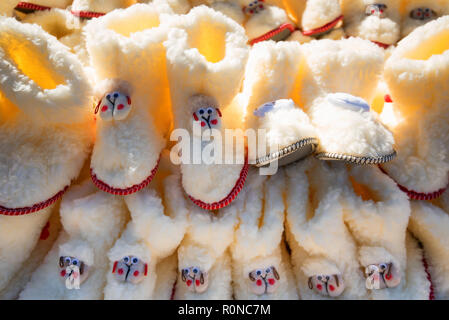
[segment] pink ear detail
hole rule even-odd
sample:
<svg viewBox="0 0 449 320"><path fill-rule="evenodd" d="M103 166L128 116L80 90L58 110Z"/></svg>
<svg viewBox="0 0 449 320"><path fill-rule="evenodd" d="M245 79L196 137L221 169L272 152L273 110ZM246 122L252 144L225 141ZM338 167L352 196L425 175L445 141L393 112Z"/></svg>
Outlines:
<svg viewBox="0 0 449 320"><path fill-rule="evenodd" d="M219 108L216 108L217 114L218 112L219 117L222 117L222 114Z"/></svg>
<svg viewBox="0 0 449 320"><path fill-rule="evenodd" d="M144 271L144 276L147 276L148 268L148 266L145 262Z"/></svg>
<svg viewBox="0 0 449 320"><path fill-rule="evenodd" d="M131 104L131 100L129 96L127 96L127 102L130 106Z"/></svg>
<svg viewBox="0 0 449 320"><path fill-rule="evenodd" d="M196 114L197 113L193 113L194 120L197 121L199 120Z"/></svg>
<svg viewBox="0 0 449 320"><path fill-rule="evenodd" d="M117 263L119 262L115 261L113 267L112 273L115 273L117 265Z"/></svg>
<svg viewBox="0 0 449 320"><path fill-rule="evenodd" d="M262 284L262 282L259 278L256 282L257 286L261 286Z"/></svg>

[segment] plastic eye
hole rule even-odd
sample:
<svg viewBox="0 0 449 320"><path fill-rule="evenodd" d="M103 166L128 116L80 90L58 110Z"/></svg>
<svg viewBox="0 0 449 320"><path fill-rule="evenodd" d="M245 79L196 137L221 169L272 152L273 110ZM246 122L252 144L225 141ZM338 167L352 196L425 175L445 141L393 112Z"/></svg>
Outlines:
<svg viewBox="0 0 449 320"><path fill-rule="evenodd" d="M205 110L202 108L200 108L198 112L201 116L202 115L205 113Z"/></svg>
<svg viewBox="0 0 449 320"><path fill-rule="evenodd" d="M208 114L212 114L213 113L213 109L209 107L208 109L207 107L207 112Z"/></svg>
<svg viewBox="0 0 449 320"><path fill-rule="evenodd" d="M75 259L72 260L72 264L75 266L78 266L79 264L79 260L75 258Z"/></svg>
<svg viewBox="0 0 449 320"><path fill-rule="evenodd" d="M265 271L266 273L270 273L271 272L271 268L267 268Z"/></svg>
<svg viewBox="0 0 449 320"><path fill-rule="evenodd" d="M256 275L259 276L262 274L262 270L258 270L260 269L256 270Z"/></svg>
<svg viewBox="0 0 449 320"><path fill-rule="evenodd" d="M330 277L328 276L326 276L326 280L330 280Z"/></svg>
<svg viewBox="0 0 449 320"><path fill-rule="evenodd" d="M192 270L194 274L195 274L199 273L199 269L197 268L193 268L193 270Z"/></svg>
<svg viewBox="0 0 449 320"><path fill-rule="evenodd" d="M114 92L113 96L115 97L113 98L118 98L119 97L119 93L118 92Z"/></svg>
<svg viewBox="0 0 449 320"><path fill-rule="evenodd" d="M136 257L134 257L133 259L132 257L132 262L133 264L137 264L139 261L140 260Z"/></svg>
<svg viewBox="0 0 449 320"><path fill-rule="evenodd" d="M109 100L111 97L109 93L107 96L106 94L106 98Z"/></svg>
<svg viewBox="0 0 449 320"><path fill-rule="evenodd" d="M71 264L72 261L70 257L65 257L64 261L65 261L66 264Z"/></svg>
<svg viewBox="0 0 449 320"><path fill-rule="evenodd" d="M317 280L321 281L322 280L322 276L317 276Z"/></svg>
<svg viewBox="0 0 449 320"><path fill-rule="evenodd" d="M128 262L129 264L130 258L127 256L123 258L123 262L127 264Z"/></svg>
<svg viewBox="0 0 449 320"><path fill-rule="evenodd" d="M387 269L387 265L385 264L380 264L379 266L382 271Z"/></svg>

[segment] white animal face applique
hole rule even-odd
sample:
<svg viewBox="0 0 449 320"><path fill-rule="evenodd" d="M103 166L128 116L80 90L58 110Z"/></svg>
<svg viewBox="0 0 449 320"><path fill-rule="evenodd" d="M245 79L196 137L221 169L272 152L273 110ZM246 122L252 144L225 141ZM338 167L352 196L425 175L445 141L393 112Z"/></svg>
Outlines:
<svg viewBox="0 0 449 320"><path fill-rule="evenodd" d="M198 267L191 267L182 269L181 273L181 277L186 286L189 291L197 293L202 293L206 291L208 287L208 273L203 271Z"/></svg>
<svg viewBox="0 0 449 320"><path fill-rule="evenodd" d="M67 279L71 283L76 285L79 290L79 285L87 279L88 275L89 268L85 264L84 262L74 257L68 256L60 256L59 261L59 274L62 280L67 283Z"/></svg>
<svg viewBox="0 0 449 320"><path fill-rule="evenodd" d="M379 3L379 4L368 4L365 10L365 14L368 16L376 16L380 18L384 18L387 17L387 9L388 9L387 5Z"/></svg>
<svg viewBox="0 0 449 320"><path fill-rule="evenodd" d="M95 113L99 112L100 116L103 121L118 120L116 121L125 120L131 110L131 98L127 95L116 91L107 94L101 99L96 108Z"/></svg>
<svg viewBox="0 0 449 320"><path fill-rule="evenodd" d="M193 117L194 121L200 122L201 128L204 129L218 129L218 131L221 127L221 119L222 115L220 110L219 109L219 108L208 106L210 107L202 107L198 109L193 113Z"/></svg>
<svg viewBox="0 0 449 320"><path fill-rule="evenodd" d="M398 286L400 282L401 278L398 270L394 263L381 263L379 264L373 264L369 265L365 268L366 282L366 288L371 290L375 290L387 288L392 288Z"/></svg>
<svg viewBox="0 0 449 320"><path fill-rule="evenodd" d="M309 289L313 290L318 293L324 296L337 297L341 295L345 288L344 282L342 277L338 274L328 275L322 274L324 275L317 275L309 277L308 283Z"/></svg>
<svg viewBox="0 0 449 320"><path fill-rule="evenodd" d="M148 273L148 267L147 263L146 263L135 256L129 255L131 256L126 256L119 261L115 261L112 272L114 274L114 278L119 282L128 282L133 284L137 284L141 282Z"/></svg>
<svg viewBox="0 0 449 320"><path fill-rule="evenodd" d="M423 7L419 8L416 8L410 11L410 18L414 19L415 20L429 21L436 18L437 16L436 12L429 8Z"/></svg>
<svg viewBox="0 0 449 320"><path fill-rule="evenodd" d="M254 294L258 295L262 295L267 293L271 293L275 292L277 288L279 283L280 277L275 267L271 266L263 269L258 269L254 270L249 273L249 278L251 282L251 289Z"/></svg>
<svg viewBox="0 0 449 320"><path fill-rule="evenodd" d="M258 13L265 9L265 8L263 0L252 0L248 5L243 7L243 12L248 15L253 15Z"/></svg>

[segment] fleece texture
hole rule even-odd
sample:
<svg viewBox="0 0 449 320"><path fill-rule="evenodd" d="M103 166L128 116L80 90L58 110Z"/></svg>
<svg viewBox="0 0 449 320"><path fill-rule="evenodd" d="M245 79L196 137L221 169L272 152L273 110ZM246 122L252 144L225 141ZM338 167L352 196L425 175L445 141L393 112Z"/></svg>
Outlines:
<svg viewBox="0 0 449 320"><path fill-rule="evenodd" d="M319 140L319 152L325 152L374 157L392 154L394 141L393 136L380 122L376 113L370 111L354 110L343 108L330 102L328 94L345 93L362 98L369 104L374 97L384 62L384 52L374 44L362 39L350 38L342 40L324 40L307 43L302 46L302 60L295 84L292 88L290 95L297 104L305 109L316 129Z"/></svg>
<svg viewBox="0 0 449 320"><path fill-rule="evenodd" d="M188 222L189 222L185 236L178 250L178 276L175 299L230 299L232 294L231 277L231 258L228 248L232 243L234 236L234 230L237 223L237 218L239 203L233 203L226 207L215 212L202 210L189 202L187 204L189 211ZM209 285L208 289L202 293L195 293L187 291L187 287L181 279L181 271L185 268L191 267L197 267L203 272L207 272Z"/></svg>
<svg viewBox="0 0 449 320"><path fill-rule="evenodd" d="M164 24L169 25L170 29L167 40L164 44L167 49L167 65L173 109L175 129L181 128L187 129L191 135L195 121L192 115L200 107L206 107L211 106L205 100L195 99L193 104L191 97L195 95L205 95L211 97L215 102L212 106L220 109L223 125L218 129L224 139L224 128L235 128L241 126L242 112L230 116L228 112L229 106L240 88L243 78L244 68L249 50L243 28L231 19L220 13L206 6L200 6L192 9L186 16L164 16ZM188 194L194 198L207 203L217 202L223 199L231 192L239 177L244 163L230 164L225 164L225 159L229 153L235 151L237 158L243 159L244 148L235 148L222 145L222 164L207 164L201 159L200 164L189 164L183 163L181 167L183 187ZM194 142L192 137L186 142L189 149ZM201 153L204 148L207 143L201 143ZM215 181L220 181L219 186Z"/></svg>
<svg viewBox="0 0 449 320"><path fill-rule="evenodd" d="M344 218L358 246L360 265L364 268L371 264L388 263L393 263L398 270L401 281L399 285L393 288L374 290L370 292L372 299L396 299L406 297L413 299L428 299L429 285L424 281L416 282L420 279L425 279L426 275L424 269L414 265L408 266L407 262L414 259L419 261L419 253L412 249L417 244L412 239L406 240L407 229L410 213L410 208L408 197L396 186L395 182L382 173L378 168L374 167L363 168L358 166L349 166L348 177L344 190L343 204L345 213ZM414 244L407 250L407 241ZM420 282L422 287L416 287ZM409 272L413 273L410 277Z"/></svg>
<svg viewBox="0 0 449 320"><path fill-rule="evenodd" d="M330 167L325 163L312 158L308 159L286 168L287 180L286 196L287 216L286 223L287 239L292 252L292 263L301 299L327 299L331 297L321 295L308 288L308 278L317 275L339 275L343 278L345 289L337 299L366 299L368 294L365 288L365 281L357 259L357 246L344 221L343 190L342 186L345 178L344 172Z"/></svg>
<svg viewBox="0 0 449 320"><path fill-rule="evenodd" d="M98 84L97 95L98 100L108 93L123 90L131 98L131 111L125 119L121 120L104 121L98 117L95 145L92 156L91 167L97 178L114 188L128 188L145 180L156 166L162 150L165 145L165 136L170 128L171 119L169 90L165 64L165 49L162 44L166 37L167 28L160 26L160 12L170 13L169 8L150 4L137 4L126 9L118 9L105 16L90 21L85 28L86 42L91 64L95 71L95 79Z"/></svg>
<svg viewBox="0 0 449 320"><path fill-rule="evenodd" d="M233 280L234 295L237 300L258 299L299 299L288 255L283 254L285 247L283 240L285 209L283 199L285 184L285 176L283 171L277 173L275 177L268 178L259 174L258 169L253 169L249 173L246 189L237 201L242 202L239 211L239 223L234 236L234 241L231 247L232 258ZM254 285L249 278L249 273L258 269L264 270L271 267L275 267L280 277L274 292L257 295L253 293L251 289Z"/></svg>
<svg viewBox="0 0 449 320"><path fill-rule="evenodd" d="M403 0L402 3L401 13L402 17L401 22L401 36L404 37L406 36L415 29L439 17L449 14L449 1L445 0ZM421 19L416 19L417 15L412 13L418 9L430 9L429 16L426 16L426 11L421 11L419 18Z"/></svg>
<svg viewBox="0 0 449 320"><path fill-rule="evenodd" d="M176 269L177 263L176 258L169 259L174 253L184 236L187 226L187 210L186 201L182 193L179 173L174 173L163 178L158 177L151 183L149 187L126 197L125 201L131 214L131 220L122 234L108 254L111 268L115 261L119 261L125 256L133 255L148 264L148 274L143 281L137 284L117 282L112 275L109 271L105 294L105 299L157 299L158 292L156 291L160 276L173 285L177 276ZM157 267L161 262L167 267L166 271ZM162 161L169 162L168 155ZM172 267L169 262L175 263ZM167 277L171 274L171 278Z"/></svg>
<svg viewBox="0 0 449 320"><path fill-rule="evenodd" d="M380 17L376 15L367 15L366 12L367 6L377 4L380 2L376 0L342 0L342 7L344 18L344 25L345 33L349 36L358 37L386 45L394 45L400 38L400 25L401 21L400 8L400 1L396 0L383 0L381 3L387 6L382 16Z"/></svg>
<svg viewBox="0 0 449 320"><path fill-rule="evenodd" d="M429 265L429 270L433 283L435 298L443 300L449 299L449 254L447 249L449 245L449 238L447 230L449 229L449 207L440 204L436 205L426 201L412 201L411 206L411 215L409 229L423 244L424 252Z"/></svg>
<svg viewBox="0 0 449 320"><path fill-rule="evenodd" d="M110 272L107 253L122 230L128 215L124 201L121 197L108 194L97 190L90 180L86 180L83 184L75 186L66 194L61 204L61 219L64 230L43 262L35 271L30 281L20 295L20 299L103 299L103 289L106 283L106 275ZM60 279L58 262L60 256L68 256L75 257L84 262L89 268L89 274L87 278L80 286L79 290L67 290L64 282Z"/></svg>
<svg viewBox="0 0 449 320"><path fill-rule="evenodd" d="M307 0L305 4L304 11L299 14L301 23L300 27L304 30L309 30L316 29L325 25L331 22L343 14L340 5L340 0ZM293 1L295 0L288 0Z"/></svg>
<svg viewBox="0 0 449 320"><path fill-rule="evenodd" d="M445 16L416 29L400 42L386 63L384 75L393 103L394 114L396 119L395 125L390 127L395 136L398 157L390 163L382 166L395 181L410 190L423 193L432 193L446 187L449 181L449 114L447 110L449 99L447 93L449 89L449 17Z"/></svg>
<svg viewBox="0 0 449 320"><path fill-rule="evenodd" d="M136 3L136 0L73 0L71 8L72 11L79 12L79 11L90 12L107 13L112 11L118 8L126 8Z"/></svg>

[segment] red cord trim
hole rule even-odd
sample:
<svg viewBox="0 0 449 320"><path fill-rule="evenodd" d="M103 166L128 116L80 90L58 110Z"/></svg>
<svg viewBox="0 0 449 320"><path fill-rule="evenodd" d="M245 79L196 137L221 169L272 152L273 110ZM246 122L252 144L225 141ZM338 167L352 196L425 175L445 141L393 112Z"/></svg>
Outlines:
<svg viewBox="0 0 449 320"><path fill-rule="evenodd" d="M433 192L429 193L423 193L412 190L411 190L400 184L395 181L400 190L407 194L410 199L413 200L431 200L435 199L439 197L444 193L448 186L445 187ZM390 177L390 178L394 180L380 165L379 168L382 172Z"/></svg>
<svg viewBox="0 0 449 320"><path fill-rule="evenodd" d="M264 34L263 35L253 39L249 42L250 45L254 45L256 43L264 41L269 40L276 35L287 29L288 29L292 32L296 31L295 30L295 28L292 24L286 23L284 24L283 24L277 28L270 31Z"/></svg>
<svg viewBox="0 0 449 320"><path fill-rule="evenodd" d="M215 210L220 209L229 205L235 199L242 189L245 183L249 168L248 161L248 157L246 153L245 158L245 162L243 167L240 173L240 176L235 185L227 197L220 201L209 204L202 201L196 199L189 195L189 198L197 205L203 209L208 210Z"/></svg>
<svg viewBox="0 0 449 320"><path fill-rule="evenodd" d="M388 49L390 46L391 45L375 41L371 41L380 47L384 49Z"/></svg>
<svg viewBox="0 0 449 320"><path fill-rule="evenodd" d="M340 16L323 26L315 29L309 30L305 30L302 32L304 36L311 36L322 33L326 32L334 28L344 17L345 16L341 15Z"/></svg>
<svg viewBox="0 0 449 320"><path fill-rule="evenodd" d="M146 179L140 183L124 189L116 188L110 186L101 180L97 178L97 177L92 168L90 170L91 178L94 184L101 190L108 193L116 195L128 195L136 192L144 188L151 182L157 171L160 159L159 157L155 167L152 170L150 175Z"/></svg>
<svg viewBox="0 0 449 320"><path fill-rule="evenodd" d="M97 18L105 15L105 13L94 12L86 11L71 11L72 14L77 17L84 18L89 18L87 19L93 18Z"/></svg>
<svg viewBox="0 0 449 320"><path fill-rule="evenodd" d="M15 9L21 10L34 11L42 11L49 10L52 8L45 6L43 6L27 2L19 2Z"/></svg>
<svg viewBox="0 0 449 320"><path fill-rule="evenodd" d="M0 215L13 216L18 216L25 215L39 211L46 208L54 203L61 198L68 188L68 186L67 186L62 190L60 191L55 195L49 199L39 203L33 205L28 207L16 208L9 208L1 206L0 207Z"/></svg>

